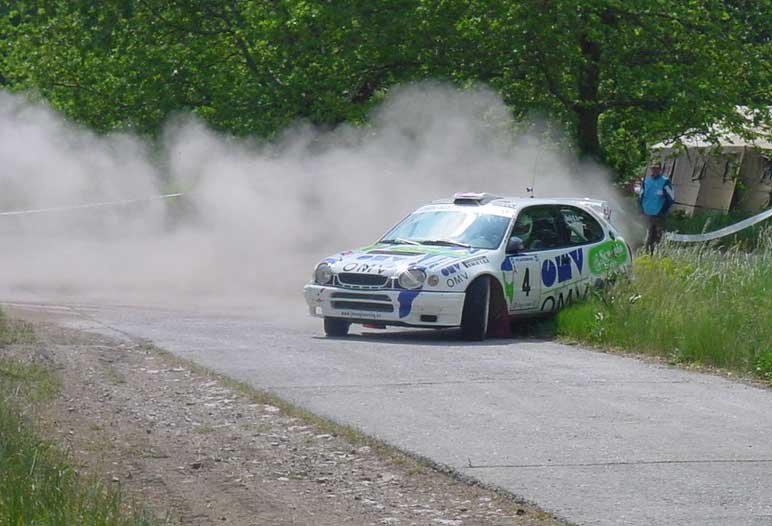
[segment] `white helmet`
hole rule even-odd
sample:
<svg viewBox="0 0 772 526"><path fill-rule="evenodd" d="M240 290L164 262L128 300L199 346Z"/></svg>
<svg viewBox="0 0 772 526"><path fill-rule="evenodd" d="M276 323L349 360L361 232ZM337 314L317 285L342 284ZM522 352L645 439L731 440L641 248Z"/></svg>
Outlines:
<svg viewBox="0 0 772 526"><path fill-rule="evenodd" d="M517 237L521 238L525 242L530 237L533 227L533 221L529 214L523 212L518 218L513 228L512 233L512 237Z"/></svg>

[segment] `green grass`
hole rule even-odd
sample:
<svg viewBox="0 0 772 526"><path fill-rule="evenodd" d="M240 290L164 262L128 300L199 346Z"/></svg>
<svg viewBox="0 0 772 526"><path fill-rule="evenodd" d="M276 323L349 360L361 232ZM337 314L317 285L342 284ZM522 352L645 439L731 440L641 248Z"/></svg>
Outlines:
<svg viewBox="0 0 772 526"><path fill-rule="evenodd" d="M0 309L0 347L14 344L27 343L34 341L34 333L31 324L21 321L11 319Z"/></svg>
<svg viewBox="0 0 772 526"><path fill-rule="evenodd" d="M0 402L7 406L13 403L17 406L21 405L23 400L25 405L43 402L50 399L58 392L59 384L57 380L45 367L35 364L24 363L20 361L6 358L0 358Z"/></svg>
<svg viewBox="0 0 772 526"><path fill-rule="evenodd" d="M653 257L639 255L634 262L631 278L621 277L609 288L597 294L588 302L570 307L560 312L555 320L558 335L593 344L615 347L662 356L675 363L684 363L715 367L742 373L749 373L766 380L772 380L772 227L760 232L753 251L748 253L739 246L727 248L714 245L685 245L667 244L660 247Z"/></svg>
<svg viewBox="0 0 772 526"><path fill-rule="evenodd" d="M47 525L132 526L155 524L140 510L133 509L115 488L109 487L94 479L87 479L79 473L65 455L51 443L40 438L32 424L37 407L55 396L59 388L58 380L45 367L3 357L0 361L0 524L11 526ZM29 325L13 322L3 315L0 318L0 341L3 345L29 341L33 333Z"/></svg>

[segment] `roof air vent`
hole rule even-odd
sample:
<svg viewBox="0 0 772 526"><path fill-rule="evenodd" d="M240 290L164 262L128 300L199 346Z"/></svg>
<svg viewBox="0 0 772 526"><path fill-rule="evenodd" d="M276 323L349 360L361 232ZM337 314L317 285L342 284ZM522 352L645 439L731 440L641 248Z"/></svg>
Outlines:
<svg viewBox="0 0 772 526"><path fill-rule="evenodd" d="M487 204L492 201L501 197L499 196L486 193L456 193L453 198L453 203L457 205L470 205L481 206Z"/></svg>

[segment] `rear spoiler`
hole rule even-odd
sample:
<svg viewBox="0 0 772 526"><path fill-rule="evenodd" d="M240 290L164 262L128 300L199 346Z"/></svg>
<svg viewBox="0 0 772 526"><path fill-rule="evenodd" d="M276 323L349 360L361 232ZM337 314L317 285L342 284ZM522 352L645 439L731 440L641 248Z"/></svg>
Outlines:
<svg viewBox="0 0 772 526"><path fill-rule="evenodd" d="M569 199L570 202L582 207L591 209L603 217L608 221L611 222L612 210L608 201L588 198L578 198L576 199Z"/></svg>

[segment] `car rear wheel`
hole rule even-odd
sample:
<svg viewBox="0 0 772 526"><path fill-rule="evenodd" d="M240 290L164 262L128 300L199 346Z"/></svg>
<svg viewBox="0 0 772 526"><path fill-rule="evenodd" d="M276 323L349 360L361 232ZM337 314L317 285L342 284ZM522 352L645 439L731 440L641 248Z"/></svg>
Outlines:
<svg viewBox="0 0 772 526"><path fill-rule="evenodd" d="M467 289L462 313L461 328L462 337L466 340L471 341L481 341L485 339L487 333L490 301L490 279L486 276L481 276L471 283Z"/></svg>
<svg viewBox="0 0 772 526"><path fill-rule="evenodd" d="M350 327L350 322L343 319L333 318L324 318L324 331L327 336L338 337L342 337L347 335Z"/></svg>

